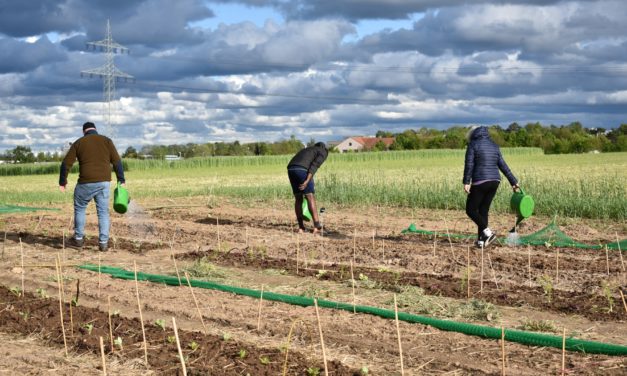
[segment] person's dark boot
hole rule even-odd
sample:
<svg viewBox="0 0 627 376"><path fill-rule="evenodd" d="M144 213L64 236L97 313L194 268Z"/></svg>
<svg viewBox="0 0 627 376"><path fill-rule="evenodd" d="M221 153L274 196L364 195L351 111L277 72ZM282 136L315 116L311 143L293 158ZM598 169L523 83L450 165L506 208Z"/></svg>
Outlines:
<svg viewBox="0 0 627 376"><path fill-rule="evenodd" d="M69 239L68 244L69 246L73 248L82 249L84 244L84 239L77 239L74 237L73 237Z"/></svg>
<svg viewBox="0 0 627 376"><path fill-rule="evenodd" d="M108 243L99 243L99 251L104 252L108 251Z"/></svg>

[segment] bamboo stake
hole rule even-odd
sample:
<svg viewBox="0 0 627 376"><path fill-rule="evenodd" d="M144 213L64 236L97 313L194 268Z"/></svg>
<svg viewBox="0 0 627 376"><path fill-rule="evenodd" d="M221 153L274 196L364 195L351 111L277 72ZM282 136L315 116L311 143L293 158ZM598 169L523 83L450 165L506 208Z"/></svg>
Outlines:
<svg viewBox="0 0 627 376"><path fill-rule="evenodd" d="M556 247L556 282L557 284L559 281L559 248Z"/></svg>
<svg viewBox="0 0 627 376"><path fill-rule="evenodd" d="M479 293L483 294L483 246L481 246L481 280L479 283Z"/></svg>
<svg viewBox="0 0 627 376"><path fill-rule="evenodd" d="M296 235L296 274L299 275L299 263L300 245L300 235L298 232Z"/></svg>
<svg viewBox="0 0 627 376"><path fill-rule="evenodd" d="M56 268L59 299L59 303L60 317L62 331L63 335L65 354L66 357L68 357L67 342L65 332L63 316L62 299L62 292L60 282L61 281L59 264L60 260L58 254L55 260L56 266Z"/></svg>
<svg viewBox="0 0 627 376"><path fill-rule="evenodd" d="M503 325L501 328L501 342L502 362L502 370L501 375L504 376L505 376L506 362L505 343L505 333Z"/></svg>
<svg viewBox="0 0 627 376"><path fill-rule="evenodd" d="M187 372L185 364L184 358L181 347L176 324L175 319L176 318L172 317L173 329L174 330L177 347L178 352L180 361L181 362L182 370L184 376L187 376Z"/></svg>
<svg viewBox="0 0 627 376"><path fill-rule="evenodd" d="M623 272L627 271L626 270L625 266L621 249L620 244L620 242L616 231L615 234L618 248L618 252L620 257L621 264ZM6 240L6 231L5 233L5 242Z"/></svg>
<svg viewBox="0 0 627 376"><path fill-rule="evenodd" d="M114 352L114 347L112 330L111 311L111 298L112 297L108 296L108 318L109 330L110 344L111 348L111 352Z"/></svg>
<svg viewBox="0 0 627 376"><path fill-rule="evenodd" d="M325 372L325 376L328 376L328 369L327 365L326 352L324 342L323 333L319 313L317 299L314 299L314 302L317 320L319 331L320 338L322 350L323 360Z"/></svg>
<svg viewBox="0 0 627 376"><path fill-rule="evenodd" d="M103 375L105 376L107 375L106 366L106 362L104 349L103 338L104 337L100 336L99 339L101 355L103 371Z"/></svg>
<svg viewBox="0 0 627 376"><path fill-rule="evenodd" d="M193 290L188 273L185 270L184 274L188 284L194 302L197 309L198 314L205 333L207 333L207 329L205 325L201 311Z"/></svg>
<svg viewBox="0 0 627 376"><path fill-rule="evenodd" d="M531 269L531 250L530 246L527 246L528 252L528 280L530 288L532 286Z"/></svg>
<svg viewBox="0 0 627 376"><path fill-rule="evenodd" d="M68 223L68 232L71 228L71 226L74 218L74 214L72 214Z"/></svg>
<svg viewBox="0 0 627 376"><path fill-rule="evenodd" d="M351 276L352 292L353 314L354 313L355 315L356 311L356 306L355 287L355 282L353 270L353 260L351 260L350 265Z"/></svg>
<svg viewBox="0 0 627 376"><path fill-rule="evenodd" d="M66 260L65 249L65 243L66 231L64 228L62 238L62 246L63 262L67 261Z"/></svg>
<svg viewBox="0 0 627 376"><path fill-rule="evenodd" d="M610 274L609 257L609 251L607 245L605 246L606 262L607 275L609 278Z"/></svg>
<svg viewBox="0 0 627 376"><path fill-rule="evenodd" d="M260 330L261 322L261 313L263 297L264 287L262 283L258 309L258 313L257 328L257 332L261 331Z"/></svg>
<svg viewBox="0 0 627 376"><path fill-rule="evenodd" d="M137 268L136 261L134 261L134 271L136 291L136 295L141 326L143 339L144 354L144 358L146 367L147 369L149 367L148 363L147 352L147 344L144 325L139 294L139 291L137 275Z"/></svg>
<svg viewBox="0 0 627 376"><path fill-rule="evenodd" d="M450 247L451 253L453 257L453 258L457 263L457 259L456 256L454 252L453 246L450 235L446 219L444 219L448 240Z"/></svg>
<svg viewBox="0 0 627 376"><path fill-rule="evenodd" d="M470 266L470 248L468 245L467 250L467 298L470 299L470 273L471 275Z"/></svg>
<svg viewBox="0 0 627 376"><path fill-rule="evenodd" d="M20 245L21 263L21 297L23 298L25 294L25 280L24 282L25 277L24 262L23 245L20 236L19 241Z"/></svg>
<svg viewBox="0 0 627 376"><path fill-rule="evenodd" d="M404 365L403 361L402 344L401 340L400 327L398 317L398 310L396 294L394 294L394 298L395 318L395 322L397 333L400 360L401 376L405 375L404 374Z"/></svg>
<svg viewBox="0 0 627 376"><path fill-rule="evenodd" d="M57 254L58 263L59 265L60 279L60 283L63 301L65 302L64 279L63 267L62 265L60 256ZM70 318L70 331L72 336L74 335L73 328L74 327L73 322L73 311L71 302L71 298L70 300L69 308ZM71 293L70 291L70 295L71 297Z"/></svg>
<svg viewBox="0 0 627 376"><path fill-rule="evenodd" d="M100 298L101 292L101 256L99 252L98 257L98 295L97 293L98 298Z"/></svg>
<svg viewBox="0 0 627 376"><path fill-rule="evenodd" d="M562 345L562 349L561 368L561 375L564 376L565 374L565 351L566 345L565 347L566 341L566 330L567 329L563 328Z"/></svg>
<svg viewBox="0 0 627 376"><path fill-rule="evenodd" d="M219 219L220 218L216 217L216 221L217 235L217 244L218 252L221 252L220 232L219 223Z"/></svg>
<svg viewBox="0 0 627 376"><path fill-rule="evenodd" d="M623 290L619 288L619 291L622 301L626 314L627 312L627 305L624 295L622 291Z"/></svg>
<svg viewBox="0 0 627 376"><path fill-rule="evenodd" d="M174 265L177 276L179 282L179 286L182 286L182 283L178 267L176 262L176 258L171 249L171 255Z"/></svg>

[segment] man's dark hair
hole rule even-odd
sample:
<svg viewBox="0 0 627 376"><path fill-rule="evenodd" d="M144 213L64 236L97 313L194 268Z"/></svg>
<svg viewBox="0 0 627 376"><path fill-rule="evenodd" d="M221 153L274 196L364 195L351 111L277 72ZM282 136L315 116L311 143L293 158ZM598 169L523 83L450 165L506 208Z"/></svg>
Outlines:
<svg viewBox="0 0 627 376"><path fill-rule="evenodd" d="M96 128L94 123L90 122L87 122L83 124L83 131L87 130L85 129L93 128L95 129Z"/></svg>

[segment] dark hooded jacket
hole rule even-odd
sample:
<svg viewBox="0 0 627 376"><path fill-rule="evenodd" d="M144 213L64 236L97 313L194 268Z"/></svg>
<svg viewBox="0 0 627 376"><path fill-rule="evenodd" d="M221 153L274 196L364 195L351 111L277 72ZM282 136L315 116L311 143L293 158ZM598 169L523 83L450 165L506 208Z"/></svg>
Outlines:
<svg viewBox="0 0 627 376"><path fill-rule="evenodd" d="M292 158L288 164L288 169L292 167L301 167L305 169L310 173L314 175L319 167L323 164L326 159L328 155L328 151L325 144L320 142L312 146L302 149Z"/></svg>
<svg viewBox="0 0 627 376"><path fill-rule="evenodd" d="M517 180L502 157L499 146L494 143L491 139L487 128L482 126L472 132L466 152L463 179L463 184L471 184L471 182L488 181L501 181L499 170L504 174L512 186L517 184Z"/></svg>

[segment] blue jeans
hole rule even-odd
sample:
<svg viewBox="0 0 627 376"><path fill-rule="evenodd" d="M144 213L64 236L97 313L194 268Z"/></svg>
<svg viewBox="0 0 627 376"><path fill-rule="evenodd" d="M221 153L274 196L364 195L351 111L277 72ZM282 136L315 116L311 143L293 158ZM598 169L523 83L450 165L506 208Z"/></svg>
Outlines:
<svg viewBox="0 0 627 376"><path fill-rule="evenodd" d="M99 228L99 243L108 243L109 237L109 230L110 226L109 211L110 181L101 182L77 184L74 191L74 207L75 229L75 239L83 239L84 233L86 210L87 206L92 199L95 200L97 212Z"/></svg>

